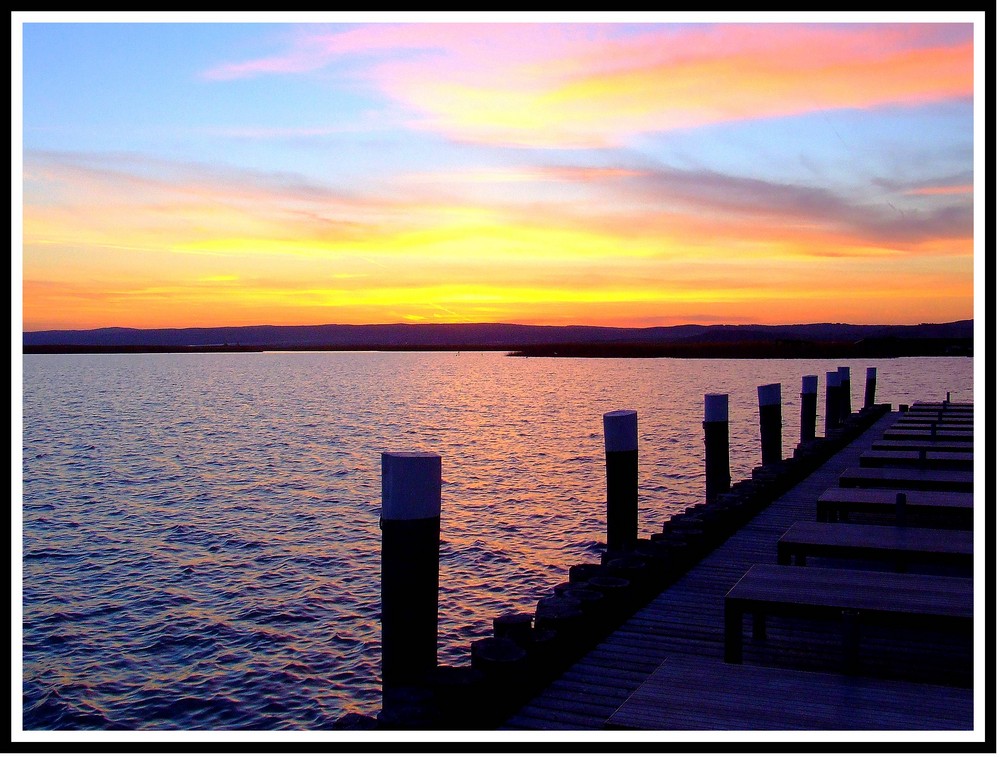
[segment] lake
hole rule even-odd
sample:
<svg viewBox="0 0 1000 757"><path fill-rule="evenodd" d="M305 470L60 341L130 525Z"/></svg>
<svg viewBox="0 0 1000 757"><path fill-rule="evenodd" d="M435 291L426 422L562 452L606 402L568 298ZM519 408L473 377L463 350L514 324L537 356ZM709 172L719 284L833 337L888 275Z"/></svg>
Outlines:
<svg viewBox="0 0 1000 757"><path fill-rule="evenodd" d="M860 361L512 358L500 353L279 353L23 356L23 495L21 513L23 601L23 713L25 729L325 729L347 712L374 713L380 705L380 453L391 449L440 453L443 469L438 662L465 665L471 641L490 634L495 615L528 610L578 562L598 562L605 535L603 412L636 409L639 423L640 537L659 531L668 516L704 500L703 394L729 392L732 481L747 478L760 459L756 386L781 383L785 457L798 441L801 376L819 375L817 433L823 435L826 372L850 365L853 409L862 404L866 367L877 367L879 403L974 399L972 358L908 358Z"/></svg>

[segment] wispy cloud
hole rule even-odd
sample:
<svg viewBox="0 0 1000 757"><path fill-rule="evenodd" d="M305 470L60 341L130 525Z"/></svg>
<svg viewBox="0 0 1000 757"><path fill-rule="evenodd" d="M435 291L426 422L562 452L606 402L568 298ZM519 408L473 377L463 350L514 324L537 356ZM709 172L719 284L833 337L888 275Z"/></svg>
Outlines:
<svg viewBox="0 0 1000 757"><path fill-rule="evenodd" d="M959 25L823 25L753 24L681 27L649 25L624 31L612 25L415 24L362 26L325 34L301 33L284 53L255 60L224 64L205 72L204 77L220 81L260 75L301 75L347 64L341 75L356 83L364 81L411 114L409 125L439 132L457 140L505 145L567 147L620 145L633 135L739 120L792 115L836 108L868 108L891 104L917 104L952 98L968 98L972 95L971 27Z"/></svg>
<svg viewBox="0 0 1000 757"><path fill-rule="evenodd" d="M971 241L973 226L971 197L961 195L953 205L914 205L902 213L882 193L859 199L845 196L821 187L777 182L748 177L724 175L713 171L660 168L639 173L627 183L636 199L641 199L647 207L683 208L694 213L704 213L720 220L751 220L764 226L779 222L816 228L825 228L870 244L905 245L935 239L959 239ZM913 194L908 190L898 195ZM752 229L742 233L754 234Z"/></svg>
<svg viewBox="0 0 1000 757"><path fill-rule="evenodd" d="M974 189L971 183L966 185L934 186L927 186L908 190L905 194L914 195L936 196L945 195L971 195Z"/></svg>
<svg viewBox="0 0 1000 757"><path fill-rule="evenodd" d="M904 249L914 254L969 254L972 238L972 203L969 194L918 187L879 179L869 197L847 197L825 188L651 164L619 168L547 164L405 175L395 182L391 195L347 194L291 173L274 173L144 159L129 155L28 154L26 164L25 243L37 245L84 244L106 248L161 250L207 256L329 259L334 256L385 263L386 256L406 255L412 260L459 262L473 249L485 260L501 257L510 262L604 259L612 249L620 256L690 258L704 257L706 243L713 245L713 259L745 254L805 257L893 255ZM541 192L552 183L576 189L576 196ZM497 198L481 185L517 185Z"/></svg>

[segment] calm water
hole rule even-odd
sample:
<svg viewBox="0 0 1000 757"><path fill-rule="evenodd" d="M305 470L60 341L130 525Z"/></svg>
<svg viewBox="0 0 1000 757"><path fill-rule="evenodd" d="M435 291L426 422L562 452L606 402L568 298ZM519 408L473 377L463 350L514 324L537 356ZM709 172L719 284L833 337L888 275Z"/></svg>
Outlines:
<svg viewBox="0 0 1000 757"><path fill-rule="evenodd" d="M603 412L625 408L638 410L640 438L640 537L660 530L667 516L703 500L703 394L729 392L732 480L744 479L760 460L756 386L782 383L785 455L791 455L797 436L801 375L820 376L818 431L822 434L826 371L837 369L837 361L594 360L509 358L499 353L270 353L254 354L23 356L23 705L24 729L323 729L348 711L373 713L379 706L380 453L384 450L423 450L441 454L443 470L439 662L467 664L470 641L490 633L492 617L508 611L527 611L578 562L598 561L604 533ZM972 398L973 368L971 358L839 361L852 367L853 407L862 404L866 366L878 366L878 402Z"/></svg>

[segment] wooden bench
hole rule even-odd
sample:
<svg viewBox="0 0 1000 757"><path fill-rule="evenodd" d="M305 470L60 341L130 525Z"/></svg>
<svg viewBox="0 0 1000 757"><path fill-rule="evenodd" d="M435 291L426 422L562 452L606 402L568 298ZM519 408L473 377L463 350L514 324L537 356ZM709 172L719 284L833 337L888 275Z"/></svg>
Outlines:
<svg viewBox="0 0 1000 757"><path fill-rule="evenodd" d="M758 564L751 567L726 595L724 602L724 660L738 665L743 659L743 618L745 613L752 613L754 638L765 638L765 617L772 615L831 621L842 624L845 665L849 671L854 667L861 623L899 625L918 624L921 628L938 627L972 635L973 585L971 578L932 575Z"/></svg>
<svg viewBox="0 0 1000 757"><path fill-rule="evenodd" d="M935 520L943 520L955 528L972 529L974 500L972 494L966 493L921 491L902 489L843 488L835 487L823 492L817 500L817 520L823 522L847 521L852 513L866 513L879 515L897 514L897 495L903 494L903 515L930 516Z"/></svg>
<svg viewBox="0 0 1000 757"><path fill-rule="evenodd" d="M909 406L909 412L938 412L938 411L963 413L973 413L975 410L974 403L950 402L939 402L937 403L920 401L913 403Z"/></svg>
<svg viewBox="0 0 1000 757"><path fill-rule="evenodd" d="M970 408L942 407L911 406L904 416L936 416L966 418L974 417L974 410Z"/></svg>
<svg viewBox="0 0 1000 757"><path fill-rule="evenodd" d="M936 450L889 450L873 449L862 454L859 461L861 467L869 468L892 467L901 467L931 470L945 470L972 471L974 459L972 452L944 452Z"/></svg>
<svg viewBox="0 0 1000 757"><path fill-rule="evenodd" d="M949 429L945 430L933 429L929 426L894 426L887 429L883 434L883 439L890 440L935 441L956 441L973 442L973 431L969 429L963 430Z"/></svg>
<svg viewBox="0 0 1000 757"><path fill-rule="evenodd" d="M958 431L970 431L975 424L971 418L965 420L958 418L939 418L936 416L907 416L905 415L893 424L893 428L908 428L912 426L936 426L940 429L946 429Z"/></svg>
<svg viewBox="0 0 1000 757"><path fill-rule="evenodd" d="M973 531L801 521L793 524L780 538L777 545L777 559L779 565L805 565L808 556L891 561L897 570L903 570L915 564L931 564L957 568L971 573L973 566Z"/></svg>
<svg viewBox="0 0 1000 757"><path fill-rule="evenodd" d="M884 439L872 441L871 450L910 451L919 451L923 450L941 452L965 452L972 453L974 449L974 443L965 441L929 440L924 441L912 440L889 440Z"/></svg>
<svg viewBox="0 0 1000 757"><path fill-rule="evenodd" d="M849 467L840 475L839 482L841 487L887 488L896 489L906 489L930 491L973 492L974 476L971 471L938 471L903 468L875 468Z"/></svg>

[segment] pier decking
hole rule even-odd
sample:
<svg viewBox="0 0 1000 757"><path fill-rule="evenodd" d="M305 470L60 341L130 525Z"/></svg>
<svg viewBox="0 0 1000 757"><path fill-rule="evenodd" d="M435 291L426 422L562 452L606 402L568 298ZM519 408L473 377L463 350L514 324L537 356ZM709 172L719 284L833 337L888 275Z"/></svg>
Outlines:
<svg viewBox="0 0 1000 757"><path fill-rule="evenodd" d="M844 470L859 467L859 458L899 420L900 413L888 413L811 475L777 499L573 665L507 721L504 730L629 728L647 730L972 730L972 633L914 624L901 639L895 628L866 627L853 648L855 663L865 676L844 673L844 631L842 625L815 618L768 617L766 640L747 639L742 645L743 665L725 663L725 597L754 564L776 565L778 541L796 521L816 521L818 499L828 490L840 486Z"/></svg>

